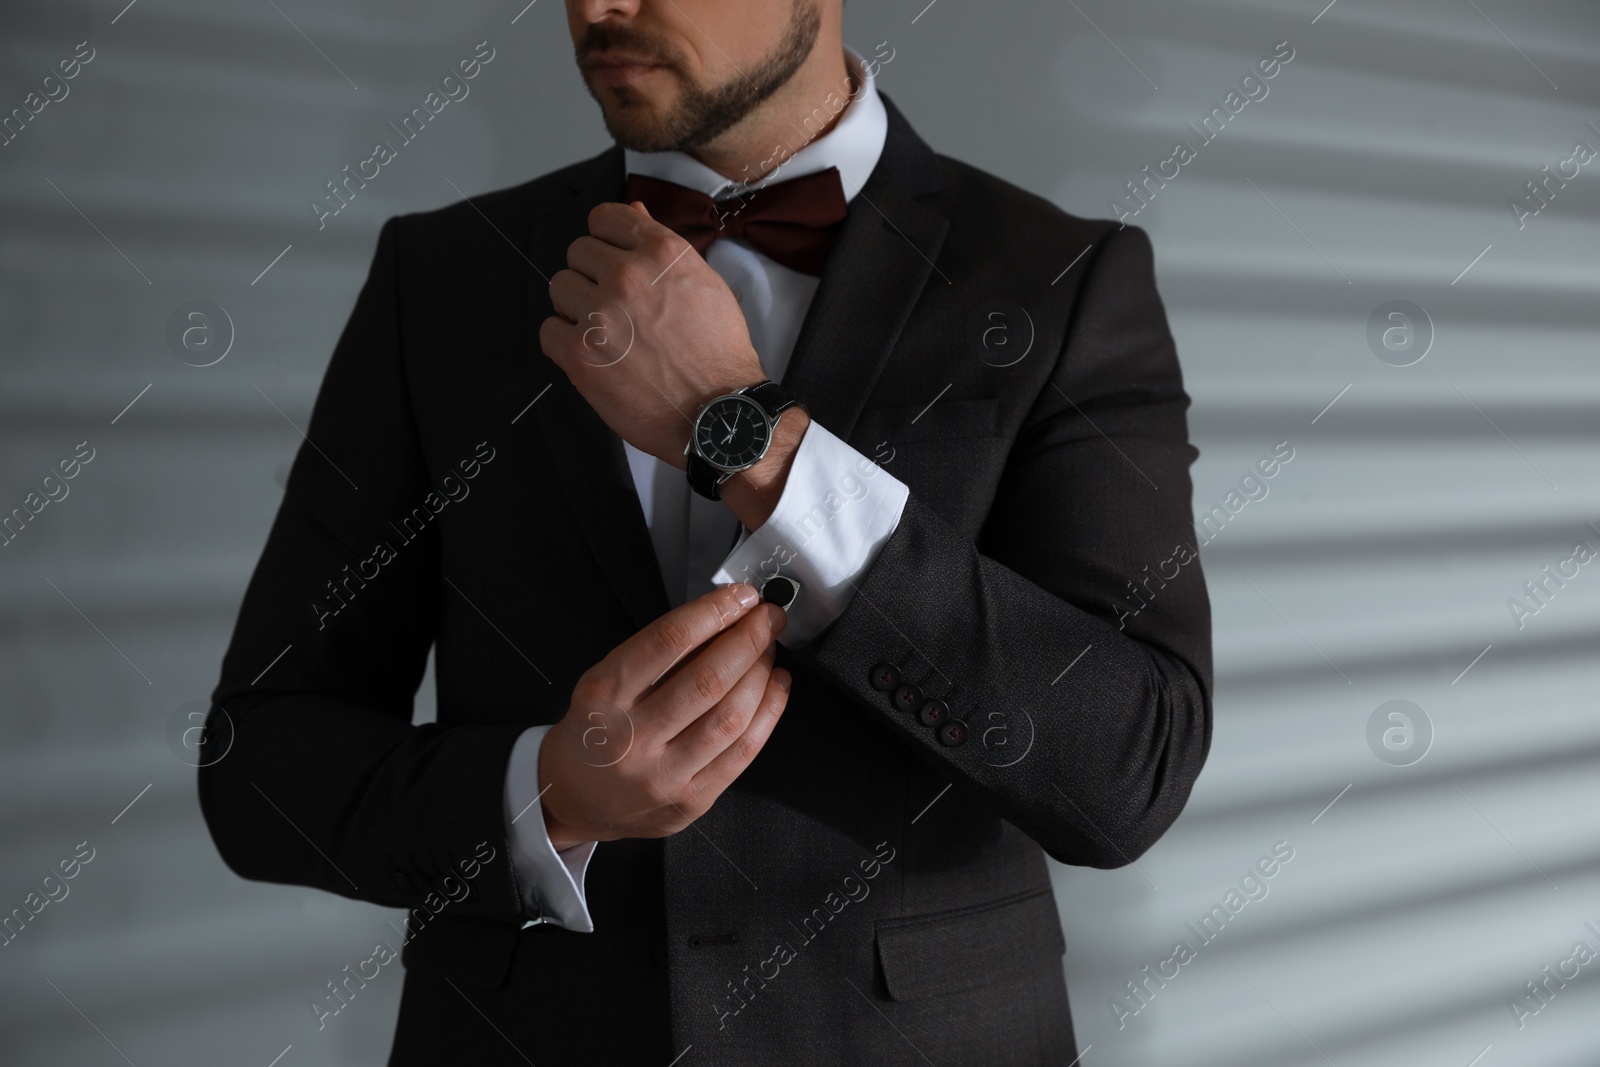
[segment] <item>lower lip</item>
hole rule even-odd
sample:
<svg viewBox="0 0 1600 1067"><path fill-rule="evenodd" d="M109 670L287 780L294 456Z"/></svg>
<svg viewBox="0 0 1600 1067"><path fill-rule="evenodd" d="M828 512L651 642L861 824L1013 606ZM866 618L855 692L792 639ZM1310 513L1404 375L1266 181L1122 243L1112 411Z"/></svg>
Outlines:
<svg viewBox="0 0 1600 1067"><path fill-rule="evenodd" d="M594 77L603 84L612 85L632 84L651 72L661 68L657 65L629 64L627 65L598 65L592 68Z"/></svg>

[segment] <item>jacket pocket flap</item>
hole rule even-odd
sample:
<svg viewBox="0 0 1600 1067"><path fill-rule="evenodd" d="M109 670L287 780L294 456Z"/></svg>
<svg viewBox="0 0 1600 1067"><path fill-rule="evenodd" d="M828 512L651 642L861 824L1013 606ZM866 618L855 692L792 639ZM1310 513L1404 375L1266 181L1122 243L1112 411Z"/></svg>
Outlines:
<svg viewBox="0 0 1600 1067"><path fill-rule="evenodd" d="M890 998L900 1000L950 993L982 986L1008 973L1021 972L1058 963L1066 948L1052 891L1048 885L990 903L912 917L876 921L877 952Z"/></svg>

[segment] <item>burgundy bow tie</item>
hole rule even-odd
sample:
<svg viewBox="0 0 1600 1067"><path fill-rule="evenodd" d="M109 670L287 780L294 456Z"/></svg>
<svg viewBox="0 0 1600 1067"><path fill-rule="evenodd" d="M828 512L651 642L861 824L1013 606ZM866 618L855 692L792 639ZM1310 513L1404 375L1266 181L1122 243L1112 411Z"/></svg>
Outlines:
<svg viewBox="0 0 1600 1067"><path fill-rule="evenodd" d="M776 262L802 273L819 276L848 210L838 169L832 168L771 184L717 202L702 192L678 184L640 174L628 175L623 196L624 202L642 201L653 217L685 238L702 255L718 237L737 236Z"/></svg>

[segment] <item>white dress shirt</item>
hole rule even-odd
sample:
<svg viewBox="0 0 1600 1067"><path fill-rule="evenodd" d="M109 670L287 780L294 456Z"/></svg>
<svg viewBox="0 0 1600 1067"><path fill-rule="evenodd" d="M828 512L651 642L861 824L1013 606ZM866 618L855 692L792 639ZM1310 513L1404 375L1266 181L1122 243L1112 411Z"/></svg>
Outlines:
<svg viewBox="0 0 1600 1067"><path fill-rule="evenodd" d="M745 531L726 505L690 491L684 471L623 443L671 604L676 607L722 584L745 580L757 586L775 572L793 576L803 588L779 642L792 649L807 643L844 612L861 578L896 527L908 495L906 486L813 420L800 441L781 497L766 522L754 532ZM883 149L888 119L869 70L858 52L844 49L858 86L831 130L797 149L761 180L748 183L728 179L683 152L625 153L625 169L697 189L717 199L837 166L847 202L865 184ZM511 750L505 786L505 808L513 867L530 924L548 922L581 932L594 931L582 887L596 841L556 851L549 839L539 802L538 752L549 726L534 726L522 733ZM704 259L727 283L742 306L752 342L767 378L781 382L820 279L780 265L738 238L724 236L709 246Z"/></svg>

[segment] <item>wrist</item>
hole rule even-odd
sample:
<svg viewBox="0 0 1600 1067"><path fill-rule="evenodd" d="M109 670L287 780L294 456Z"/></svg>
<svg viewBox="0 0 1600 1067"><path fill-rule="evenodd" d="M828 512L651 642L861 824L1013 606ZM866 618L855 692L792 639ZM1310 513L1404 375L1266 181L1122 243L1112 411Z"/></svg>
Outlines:
<svg viewBox="0 0 1600 1067"><path fill-rule="evenodd" d="M540 787L540 808L547 836L557 853L582 842L583 838L571 828L555 809L560 798L551 787L555 758L555 753L550 742L558 727L548 732L539 752L537 783Z"/></svg>
<svg viewBox="0 0 1600 1067"><path fill-rule="evenodd" d="M544 817L546 833L553 849L558 853L577 844L581 843L580 837L569 829L558 819L551 812L548 806L541 804L541 809Z"/></svg>
<svg viewBox="0 0 1600 1067"><path fill-rule="evenodd" d="M768 452L753 466L732 476L720 488L720 496L746 529L754 531L766 522L780 499L800 443L811 421L809 414L801 405L794 405L779 417Z"/></svg>

